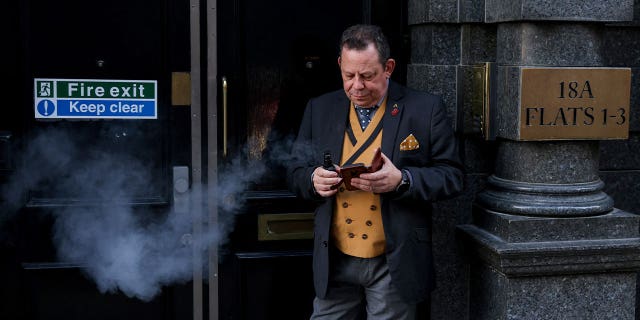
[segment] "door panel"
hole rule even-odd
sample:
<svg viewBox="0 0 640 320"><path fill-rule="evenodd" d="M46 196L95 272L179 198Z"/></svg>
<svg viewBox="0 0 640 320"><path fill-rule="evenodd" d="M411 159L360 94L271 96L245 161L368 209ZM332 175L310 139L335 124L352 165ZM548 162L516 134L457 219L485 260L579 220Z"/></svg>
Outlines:
<svg viewBox="0 0 640 320"><path fill-rule="evenodd" d="M189 71L189 2L184 0L118 0L98 3L90 1L68 0L55 1L35 0L19 1L11 0L1 14L4 22L11 24L2 31L12 48L12 65L6 69L12 84L2 90L12 101L0 121L0 282L4 284L0 293L0 319L187 319L192 317L191 287L187 280L168 277L161 285L158 294L143 298L133 293L136 282L96 276L95 270L122 264L122 275L143 265L140 254L149 245L145 235L166 224L166 218L173 216L171 167L190 165L190 121L189 107L171 107L171 75L173 71ZM157 119L140 120L104 119L36 119L34 115L34 78L149 80L157 81ZM191 251L180 244L179 232L167 233L175 252ZM147 266L149 279L166 265ZM131 230L137 231L138 238L127 238ZM64 250L62 244L78 250Z"/></svg>
<svg viewBox="0 0 640 320"><path fill-rule="evenodd" d="M273 166L267 175L255 182L254 190L284 189L283 171L279 165L283 162L282 154L286 149L297 129L308 98L341 88L339 73L336 65L338 53L337 44L342 29L363 20L362 1L279 1L277 6L272 2L249 0L222 2L219 72L228 79L229 87L228 112L230 157L246 157L250 159L262 159Z"/></svg>
<svg viewBox="0 0 640 320"><path fill-rule="evenodd" d="M285 168L291 144L296 134L307 102L311 97L342 88L337 62L339 36L347 26L371 20L372 12L379 12L377 3L370 1L280 1L276 3L256 0L220 1L218 79L226 78L228 94L227 108L218 110L218 114L227 114L228 124L227 141L223 141L224 132L220 133L219 146L228 145L228 156L222 159L219 172L222 190L228 189L223 182L236 181L250 175L246 187L234 199L239 202L234 211L220 211L221 220L233 220L234 228L228 243L221 249L220 285L220 313L222 319L305 319L311 315L313 296L311 252L312 248L313 203L303 202L285 189ZM400 25L403 16L382 16L388 20L388 26ZM275 220L264 236L265 218ZM242 170L229 168L244 163L249 164ZM262 173L257 169L267 168ZM225 177L240 172L237 176Z"/></svg>
<svg viewBox="0 0 640 320"><path fill-rule="evenodd" d="M221 2L219 56L218 68L220 75L228 81L228 93L227 110L219 110L219 115L227 112L228 126L227 141L219 141L220 146L229 145L228 156L220 162L221 190L225 189L224 181L236 181L231 177L225 179L229 172L240 172L227 169L229 164L248 163L242 176L251 176L246 182L247 188L234 198L241 202L237 211L220 211L221 220L234 220L229 242L221 249L220 284L220 318L225 319L302 319L310 317L313 297L311 270L312 240L306 237L277 240L265 240L260 237L259 219L266 215L283 215L313 212L312 206L299 200L286 191L284 169L291 142L297 131L307 100L311 97L341 87L336 65L337 57L336 45L341 30L349 25L362 21L363 14L361 2L317 1L281 1L277 3L253 0L240 0ZM255 169L267 167L263 173Z"/></svg>
<svg viewBox="0 0 640 320"><path fill-rule="evenodd" d="M28 121L27 133L29 141L23 161L27 170L44 174L34 177L35 190L29 187L28 205L37 205L69 201L121 197L133 202L167 203L167 190L166 185L168 169L166 146L168 128L166 124L168 108L165 102L159 106L157 120L61 120L45 121L35 119L28 107L24 115ZM58 1L30 0L25 10L26 20L25 33L28 81L32 82L34 78L105 79L159 80L159 102L168 101L168 83L170 72L166 63L166 26L164 20L167 1L155 1L152 6L144 0L133 1L117 0L97 6L91 1L70 0ZM146 188L135 184L133 179L115 184L112 177L138 173L141 179L150 182ZM32 92L33 83L25 83L26 92ZM95 172L112 173L106 175Z"/></svg>

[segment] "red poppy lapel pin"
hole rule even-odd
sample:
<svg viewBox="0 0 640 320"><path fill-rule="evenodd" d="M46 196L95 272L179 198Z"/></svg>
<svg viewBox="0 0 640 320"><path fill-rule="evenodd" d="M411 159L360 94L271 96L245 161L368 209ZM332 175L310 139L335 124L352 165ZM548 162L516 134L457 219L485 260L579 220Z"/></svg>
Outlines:
<svg viewBox="0 0 640 320"><path fill-rule="evenodd" d="M392 116L396 116L399 112L399 109L397 104L394 104L392 108L391 114Z"/></svg>

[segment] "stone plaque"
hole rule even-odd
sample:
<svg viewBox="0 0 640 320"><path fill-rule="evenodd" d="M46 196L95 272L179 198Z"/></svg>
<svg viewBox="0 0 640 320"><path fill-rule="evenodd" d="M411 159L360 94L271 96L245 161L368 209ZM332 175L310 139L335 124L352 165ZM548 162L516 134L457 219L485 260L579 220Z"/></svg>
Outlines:
<svg viewBox="0 0 640 320"><path fill-rule="evenodd" d="M526 68L521 69L520 140L583 140L628 139L631 71L627 68Z"/></svg>

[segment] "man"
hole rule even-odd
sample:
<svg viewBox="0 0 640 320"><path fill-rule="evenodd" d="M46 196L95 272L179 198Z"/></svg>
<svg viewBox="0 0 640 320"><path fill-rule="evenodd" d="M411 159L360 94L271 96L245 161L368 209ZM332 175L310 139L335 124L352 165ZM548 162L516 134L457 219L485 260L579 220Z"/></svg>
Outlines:
<svg viewBox="0 0 640 320"><path fill-rule="evenodd" d="M303 198L320 201L315 213L313 266L315 293L313 319L355 319L366 314L371 319L415 319L416 303L428 298L434 284L431 248L431 202L457 194L462 188L462 172L455 139L439 97L409 89L389 80L396 63L390 57L389 45L379 27L368 25L357 25L346 29L341 37L339 63L344 89L309 100L293 150L295 158L288 168L288 183L292 191ZM328 151L341 166L357 163L369 164L378 147L382 150L383 165L380 170L351 179L352 191L346 189L338 171L321 168L322 152ZM302 159L304 154L311 154L313 159Z"/></svg>

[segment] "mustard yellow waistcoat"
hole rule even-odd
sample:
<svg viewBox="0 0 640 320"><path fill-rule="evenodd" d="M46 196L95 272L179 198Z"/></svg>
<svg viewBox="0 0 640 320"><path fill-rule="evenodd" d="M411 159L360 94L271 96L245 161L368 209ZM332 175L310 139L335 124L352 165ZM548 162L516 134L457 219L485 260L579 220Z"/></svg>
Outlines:
<svg viewBox="0 0 640 320"><path fill-rule="evenodd" d="M344 253L353 256L365 258L377 257L385 252L385 239L381 216L380 199L379 195L361 190L349 191L342 186L336 196L336 207L332 223L332 235L335 246ZM358 142L353 146L346 132L344 137L341 164L351 157L363 144L382 120L385 113L386 103L386 98L364 131L360 129L359 119L352 103L350 107L349 119L352 130ZM381 146L382 138L382 130L373 142L354 162L370 165L375 149Z"/></svg>

